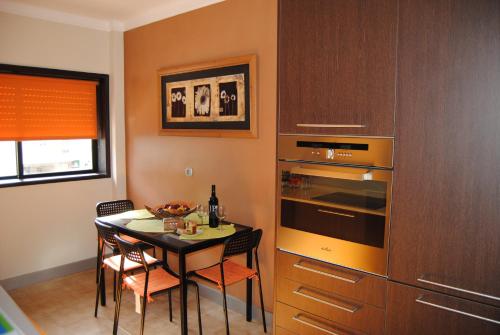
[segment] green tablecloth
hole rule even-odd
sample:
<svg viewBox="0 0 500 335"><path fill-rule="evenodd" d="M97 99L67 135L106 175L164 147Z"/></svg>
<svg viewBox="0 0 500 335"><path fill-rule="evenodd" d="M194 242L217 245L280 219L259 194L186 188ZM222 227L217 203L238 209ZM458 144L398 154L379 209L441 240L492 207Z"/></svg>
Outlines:
<svg viewBox="0 0 500 335"><path fill-rule="evenodd" d="M184 220L185 222L190 221L196 222L199 225L208 225L209 221L208 215L203 216L203 218L201 221L199 215L195 212L193 213L191 213L185 217L184 216Z"/></svg>
<svg viewBox="0 0 500 335"><path fill-rule="evenodd" d="M154 233L164 233L173 232L173 230L164 230L164 225L162 221L163 220L153 219L139 219L137 220L132 220L128 223L126 225L127 228L138 231Z"/></svg>
<svg viewBox="0 0 500 335"><path fill-rule="evenodd" d="M203 232L193 235L188 235L184 234L180 235L180 240L200 240L213 239L225 237L233 235L236 231L233 224L228 225L222 225L222 230L219 229L219 227L215 228L211 228L207 226L201 226L199 229Z"/></svg>
<svg viewBox="0 0 500 335"><path fill-rule="evenodd" d="M133 210L125 212L118 214L102 217L106 220L110 220L110 221L114 220L123 219L145 219L154 218L154 216L145 209L142 209L138 210Z"/></svg>

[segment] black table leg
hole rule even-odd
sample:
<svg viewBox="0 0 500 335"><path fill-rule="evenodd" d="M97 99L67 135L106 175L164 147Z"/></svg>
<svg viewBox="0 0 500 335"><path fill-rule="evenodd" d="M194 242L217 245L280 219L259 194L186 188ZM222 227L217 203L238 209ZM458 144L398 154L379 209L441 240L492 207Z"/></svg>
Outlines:
<svg viewBox="0 0 500 335"><path fill-rule="evenodd" d="M162 249L162 257L163 267L164 269L168 269L169 268L168 263L167 254L167 250L163 248Z"/></svg>
<svg viewBox="0 0 500 335"><path fill-rule="evenodd" d="M184 253L179 253L179 266L180 288L180 300L181 322L181 335L188 335L188 329L187 306L187 289L186 266L186 261Z"/></svg>
<svg viewBox="0 0 500 335"><path fill-rule="evenodd" d="M100 282L100 296L101 306L105 306L106 304L106 299L105 280L105 269L101 267L100 272L101 279Z"/></svg>
<svg viewBox="0 0 500 335"><path fill-rule="evenodd" d="M246 296L246 320L251 323L252 319L252 280L247 278L246 283L246 291L247 289ZM252 268L252 262L253 264L252 257L252 252L251 250L247 252L247 264L246 264L248 268Z"/></svg>

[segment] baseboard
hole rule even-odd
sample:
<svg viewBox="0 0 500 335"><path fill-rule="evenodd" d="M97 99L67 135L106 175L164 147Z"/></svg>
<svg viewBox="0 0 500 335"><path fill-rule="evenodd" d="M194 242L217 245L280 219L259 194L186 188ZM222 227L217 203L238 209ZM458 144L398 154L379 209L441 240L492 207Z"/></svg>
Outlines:
<svg viewBox="0 0 500 335"><path fill-rule="evenodd" d="M200 295L220 305L222 310L222 292L212 287L206 286L199 282L200 291ZM246 315L246 305L245 301L243 301L230 295L227 295L227 302L228 308L242 315ZM260 306L253 305L252 312L252 317L257 320L262 321L261 312ZM270 330L272 326L273 314L267 311L265 312L266 324Z"/></svg>
<svg viewBox="0 0 500 335"><path fill-rule="evenodd" d="M0 285L7 291L16 289L57 278L83 271L91 269L96 267L96 257L87 259L63 265L14 277L8 278L0 281Z"/></svg>

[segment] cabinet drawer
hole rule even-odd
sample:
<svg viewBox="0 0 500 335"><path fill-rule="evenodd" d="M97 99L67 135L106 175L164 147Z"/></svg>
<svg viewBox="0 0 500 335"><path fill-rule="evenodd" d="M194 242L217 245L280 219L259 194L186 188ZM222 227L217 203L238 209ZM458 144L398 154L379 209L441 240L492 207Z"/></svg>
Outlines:
<svg viewBox="0 0 500 335"><path fill-rule="evenodd" d="M295 282L285 278L278 279L277 296L277 300L310 313L349 327L371 334L383 334L385 313L384 309L361 303L315 288L303 283Z"/></svg>
<svg viewBox="0 0 500 335"><path fill-rule="evenodd" d="M334 322L318 317L282 303L278 302L276 305L276 322L277 328L282 328L295 334L306 335L316 335L320 334L333 335L366 335L368 334L342 326Z"/></svg>
<svg viewBox="0 0 500 335"><path fill-rule="evenodd" d="M296 335L296 333L294 333L285 329L280 327L276 327L275 334L278 335Z"/></svg>
<svg viewBox="0 0 500 335"><path fill-rule="evenodd" d="M462 335L500 335L500 308L438 293L396 283L390 282L388 286L387 327L387 335L445 334Z"/></svg>
<svg viewBox="0 0 500 335"><path fill-rule="evenodd" d="M358 301L380 307L385 308L385 296L387 279L352 270L288 253L279 251L277 253L277 274L278 278L286 278L299 283L306 283L310 287L318 288L328 292L332 292Z"/></svg>

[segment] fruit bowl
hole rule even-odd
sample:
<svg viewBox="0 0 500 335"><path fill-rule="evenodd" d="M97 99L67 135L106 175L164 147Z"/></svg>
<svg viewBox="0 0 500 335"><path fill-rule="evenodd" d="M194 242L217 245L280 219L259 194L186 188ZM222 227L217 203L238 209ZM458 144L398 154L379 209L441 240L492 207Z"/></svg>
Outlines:
<svg viewBox="0 0 500 335"><path fill-rule="evenodd" d="M152 207L145 206L146 209L157 218L165 218L175 216L184 216L195 211L197 206L193 202L181 200L174 200L167 202L163 205L156 206L151 208Z"/></svg>

